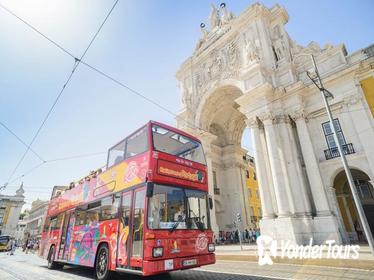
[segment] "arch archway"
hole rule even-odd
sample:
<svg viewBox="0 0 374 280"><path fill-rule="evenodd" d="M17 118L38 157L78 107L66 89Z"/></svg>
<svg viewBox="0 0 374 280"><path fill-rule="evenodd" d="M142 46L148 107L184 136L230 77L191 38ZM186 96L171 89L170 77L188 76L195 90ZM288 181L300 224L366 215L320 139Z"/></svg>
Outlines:
<svg viewBox="0 0 374 280"><path fill-rule="evenodd" d="M356 242L366 242L365 236L363 232L363 228L359 219L352 195L345 172L342 170L335 176L334 183L339 208L345 229L350 240ZM358 169L351 169L352 174L356 187L359 196L367 219L372 232L374 234L374 190L369 176L364 172Z"/></svg>
<svg viewBox="0 0 374 280"><path fill-rule="evenodd" d="M234 101L244 94L238 86L225 84L224 86L216 87L214 91L207 93L201 102L196 114L195 123L209 134L208 140L204 141L204 147L207 152L209 167L212 171L214 184L214 197L216 206L215 209L217 220L217 225L220 230L231 230L235 229L234 221L235 221L238 213L243 217L239 229L247 228L250 224L250 213L248 191L246 187L246 165L245 156L247 152L242 146L242 136L246 126L246 117L238 110L239 105Z"/></svg>

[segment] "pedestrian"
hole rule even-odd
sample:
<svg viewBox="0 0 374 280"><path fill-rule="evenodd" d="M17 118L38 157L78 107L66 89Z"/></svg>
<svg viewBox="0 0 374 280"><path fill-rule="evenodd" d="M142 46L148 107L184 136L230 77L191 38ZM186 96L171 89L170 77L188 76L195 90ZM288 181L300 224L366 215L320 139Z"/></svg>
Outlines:
<svg viewBox="0 0 374 280"><path fill-rule="evenodd" d="M252 242L255 242L256 240L256 234L255 229L252 229Z"/></svg>
<svg viewBox="0 0 374 280"><path fill-rule="evenodd" d="M28 238L26 242L26 254L28 254L29 250L33 249L32 248L32 239Z"/></svg>
<svg viewBox="0 0 374 280"><path fill-rule="evenodd" d="M14 255L14 253L16 249L16 243L14 238L12 238L11 241L11 245L10 246L11 250L10 255Z"/></svg>
<svg viewBox="0 0 374 280"><path fill-rule="evenodd" d="M260 235L260 233L259 229L256 229L256 241L257 239Z"/></svg>
<svg viewBox="0 0 374 280"><path fill-rule="evenodd" d="M249 239L248 237L250 244L253 240L252 239L252 228L250 228L248 232L248 233Z"/></svg>

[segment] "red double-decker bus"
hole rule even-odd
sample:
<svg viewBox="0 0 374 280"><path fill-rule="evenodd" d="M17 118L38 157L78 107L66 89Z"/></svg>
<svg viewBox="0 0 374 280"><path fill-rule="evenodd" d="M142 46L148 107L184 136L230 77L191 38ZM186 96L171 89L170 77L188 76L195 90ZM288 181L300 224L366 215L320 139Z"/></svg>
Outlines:
<svg viewBox="0 0 374 280"><path fill-rule="evenodd" d="M109 149L106 170L93 172L77 183L71 183L69 189L60 195L51 199L48 209L39 254L48 260L48 268L57 268L67 264L81 265L95 268L96 277L101 280L107 279L113 271L139 274L144 276L207 265L215 262L213 235L210 225L209 211L212 207L212 199L208 196L207 169L202 146L199 140L184 132L163 124L152 121Z"/></svg>

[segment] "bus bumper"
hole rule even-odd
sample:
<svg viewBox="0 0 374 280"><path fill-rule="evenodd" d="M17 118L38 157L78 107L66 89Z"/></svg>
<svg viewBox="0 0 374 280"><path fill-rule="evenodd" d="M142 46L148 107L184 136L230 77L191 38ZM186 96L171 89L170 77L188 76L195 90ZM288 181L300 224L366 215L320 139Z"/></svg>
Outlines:
<svg viewBox="0 0 374 280"><path fill-rule="evenodd" d="M215 264L215 253L209 253L211 254L193 256L189 257L183 257L171 259L166 259L154 261L143 261L143 275L146 276L178 270L191 269L189 268L199 267L204 265Z"/></svg>

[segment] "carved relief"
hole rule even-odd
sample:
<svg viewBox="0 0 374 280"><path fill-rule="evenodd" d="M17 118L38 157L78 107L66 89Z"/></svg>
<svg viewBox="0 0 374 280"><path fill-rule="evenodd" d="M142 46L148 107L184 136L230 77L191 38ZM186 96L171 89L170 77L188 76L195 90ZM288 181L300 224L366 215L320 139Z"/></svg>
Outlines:
<svg viewBox="0 0 374 280"><path fill-rule="evenodd" d="M221 25L224 25L229 23L234 17L233 13L229 11L228 10L225 3L221 3L220 6L220 10L222 14L221 21Z"/></svg>
<svg viewBox="0 0 374 280"><path fill-rule="evenodd" d="M245 46L246 61L246 65L253 64L251 63L256 62L259 60L258 49L254 42L249 39L248 39Z"/></svg>
<svg viewBox="0 0 374 280"><path fill-rule="evenodd" d="M214 4L211 4L211 11L209 17L210 26L211 30L213 30L218 27L220 26L221 20L219 16L219 12L217 8L216 8Z"/></svg>
<svg viewBox="0 0 374 280"><path fill-rule="evenodd" d="M201 48L201 47L207 40L208 36L208 32L205 28L205 24L203 23L201 23L200 26L200 30L202 34L202 37L199 39L197 45L196 43L195 51Z"/></svg>
<svg viewBox="0 0 374 280"><path fill-rule="evenodd" d="M278 25L274 27L272 34L273 45L273 49L275 53L276 57L276 61L278 61L283 59L286 57L286 53L287 49L284 41L285 37L284 39L281 33Z"/></svg>
<svg viewBox="0 0 374 280"><path fill-rule="evenodd" d="M188 89L186 82L184 82L182 86L183 87L182 98L181 103L182 101L182 107L190 107L192 102L192 97Z"/></svg>
<svg viewBox="0 0 374 280"><path fill-rule="evenodd" d="M228 58L229 66L232 68L237 65L238 59L238 54L235 42L230 42L228 45L227 50L228 54Z"/></svg>

